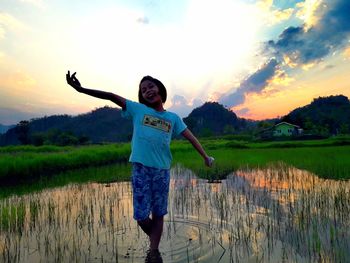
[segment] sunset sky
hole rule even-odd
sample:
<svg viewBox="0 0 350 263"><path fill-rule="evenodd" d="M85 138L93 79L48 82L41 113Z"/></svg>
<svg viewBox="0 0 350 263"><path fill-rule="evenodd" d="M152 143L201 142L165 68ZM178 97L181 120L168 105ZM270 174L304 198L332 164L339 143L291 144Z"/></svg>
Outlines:
<svg viewBox="0 0 350 263"><path fill-rule="evenodd" d="M207 101L217 101L231 109L240 117L258 120L282 116L297 107L308 104L316 97L342 94L350 98L350 1L346 0L187 0L166 1L156 0L0 0L0 124L14 124L21 120L57 114L78 115L106 105L117 106L110 102L80 94L66 84L65 77L67 70L74 71L84 87L109 91L133 100L137 100L138 83L144 75L150 75L161 80L168 89L168 100L164 106L184 117L194 108Z"/></svg>

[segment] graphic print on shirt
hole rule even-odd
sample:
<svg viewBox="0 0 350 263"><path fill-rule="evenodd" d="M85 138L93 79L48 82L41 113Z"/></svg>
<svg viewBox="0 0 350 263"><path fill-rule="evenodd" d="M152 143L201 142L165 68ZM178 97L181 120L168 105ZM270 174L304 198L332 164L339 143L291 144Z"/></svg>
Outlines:
<svg viewBox="0 0 350 263"><path fill-rule="evenodd" d="M169 133L171 129L171 122L164 119L159 118L149 115L144 115L143 121L143 125L161 130L165 132Z"/></svg>

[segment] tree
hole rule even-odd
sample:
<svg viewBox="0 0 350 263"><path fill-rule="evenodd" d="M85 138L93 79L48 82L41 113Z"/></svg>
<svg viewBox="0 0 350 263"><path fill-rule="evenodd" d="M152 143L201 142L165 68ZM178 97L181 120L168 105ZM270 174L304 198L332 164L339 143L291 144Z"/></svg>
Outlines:
<svg viewBox="0 0 350 263"><path fill-rule="evenodd" d="M77 145L79 143L79 139L71 132L69 131L65 131L67 132L62 132L58 135L57 142L56 140L55 144L60 146Z"/></svg>
<svg viewBox="0 0 350 263"><path fill-rule="evenodd" d="M200 133L200 136L203 137L208 137L213 136L213 134L212 130L206 127L202 129Z"/></svg>
<svg viewBox="0 0 350 263"><path fill-rule="evenodd" d="M23 120L17 124L16 129L17 139L22 143L20 144L26 145L30 143L30 139L29 132L30 130L29 121Z"/></svg>
<svg viewBox="0 0 350 263"><path fill-rule="evenodd" d="M271 128L274 126L273 124L267 121L260 121L258 124L258 128L261 130L263 130Z"/></svg>
<svg viewBox="0 0 350 263"><path fill-rule="evenodd" d="M30 139L32 144L36 146L42 146L44 144L45 140L45 135L42 133L35 133L31 135L31 139Z"/></svg>
<svg viewBox="0 0 350 263"><path fill-rule="evenodd" d="M228 124L224 126L223 133L226 134L233 134L235 131L235 127L234 129L233 125L230 125Z"/></svg>
<svg viewBox="0 0 350 263"><path fill-rule="evenodd" d="M340 134L349 134L350 132L349 125L347 124L341 124L340 129Z"/></svg>

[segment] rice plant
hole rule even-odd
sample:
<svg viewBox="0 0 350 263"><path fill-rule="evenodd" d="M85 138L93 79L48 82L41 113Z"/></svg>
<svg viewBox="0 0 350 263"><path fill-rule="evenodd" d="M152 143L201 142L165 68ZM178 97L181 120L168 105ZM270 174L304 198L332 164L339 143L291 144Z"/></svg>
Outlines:
<svg viewBox="0 0 350 263"><path fill-rule="evenodd" d="M350 255L350 181L322 179L310 173L279 162L258 169L246 168L231 172L226 178L214 183L198 178L194 172L178 164L171 169L171 190L169 196L168 214L165 219L165 226L160 248L164 262L347 262ZM132 195L130 182L116 182L96 183L90 182L82 184L72 184L17 196L11 196L0 200L0 262L9 262L144 262L149 240L133 220Z"/></svg>

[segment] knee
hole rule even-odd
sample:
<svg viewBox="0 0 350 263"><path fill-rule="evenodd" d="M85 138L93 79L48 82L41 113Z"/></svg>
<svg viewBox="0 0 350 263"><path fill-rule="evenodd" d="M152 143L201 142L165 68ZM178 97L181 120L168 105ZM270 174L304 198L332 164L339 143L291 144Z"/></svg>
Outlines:
<svg viewBox="0 0 350 263"><path fill-rule="evenodd" d="M148 218L147 218L143 220L137 220L138 225L142 227L143 226L147 226L149 223L150 219Z"/></svg>
<svg viewBox="0 0 350 263"><path fill-rule="evenodd" d="M157 216L153 214L152 217L152 221L158 223L162 223L164 219L164 216Z"/></svg>

